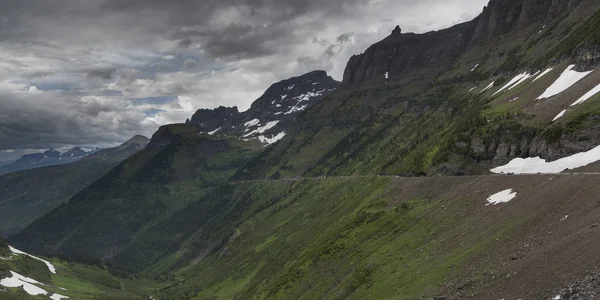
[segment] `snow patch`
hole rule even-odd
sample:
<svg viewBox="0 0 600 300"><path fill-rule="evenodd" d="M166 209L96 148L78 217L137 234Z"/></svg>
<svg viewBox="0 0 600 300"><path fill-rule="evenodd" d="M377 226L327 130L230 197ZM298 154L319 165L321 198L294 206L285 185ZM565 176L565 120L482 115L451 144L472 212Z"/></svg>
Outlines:
<svg viewBox="0 0 600 300"><path fill-rule="evenodd" d="M287 88L288 91L292 90L295 86L295 84L293 84Z"/></svg>
<svg viewBox="0 0 600 300"><path fill-rule="evenodd" d="M568 89L576 83L591 73L593 71L583 72L579 72L571 70L576 66L574 65L570 65L561 75L543 94L539 96L536 100L548 98L559 94Z"/></svg>
<svg viewBox="0 0 600 300"><path fill-rule="evenodd" d="M467 92L471 92L476 89L476 87L474 87L472 88Z"/></svg>
<svg viewBox="0 0 600 300"><path fill-rule="evenodd" d="M20 255L25 255L37 260L41 261L41 262L45 263L51 273L56 274L56 270L54 266L50 262L32 255L26 253L10 246L9 245L9 249L15 254Z"/></svg>
<svg viewBox="0 0 600 300"><path fill-rule="evenodd" d="M207 133L210 135L213 135L217 132L223 128L221 127L220 127L215 130Z"/></svg>
<svg viewBox="0 0 600 300"><path fill-rule="evenodd" d="M551 67L551 68L546 69L546 70L536 77L532 82L534 82L541 78L553 70L554 68Z"/></svg>
<svg viewBox="0 0 600 300"><path fill-rule="evenodd" d="M487 86L487 87L483 89L480 93L482 93L490 89L494 86L495 81L491 83Z"/></svg>
<svg viewBox="0 0 600 300"><path fill-rule="evenodd" d="M497 205L501 203L506 203L510 201L516 197L517 193L515 191L514 193L512 189L509 189L502 191L495 194L487 198L488 204L485 206L493 205Z"/></svg>
<svg viewBox="0 0 600 300"><path fill-rule="evenodd" d="M571 105L572 106L578 105L588 100L598 93L600 92L600 85L598 85L584 95Z"/></svg>
<svg viewBox="0 0 600 300"><path fill-rule="evenodd" d="M512 90L514 88L518 86L525 81L531 78L532 77L536 76L539 72L539 71L533 74L528 74L522 78L516 83L507 90Z"/></svg>
<svg viewBox="0 0 600 300"><path fill-rule="evenodd" d="M268 122L265 126L260 127L253 131L245 135L244 136L244 137L248 137L256 133L261 134L274 127L275 126L279 123L279 120L275 121Z"/></svg>
<svg viewBox="0 0 600 300"><path fill-rule="evenodd" d="M472 68L470 72L472 72L476 70L479 66L479 63L477 64Z"/></svg>
<svg viewBox="0 0 600 300"><path fill-rule="evenodd" d="M491 172L498 174L506 173L523 174L535 174L539 173L552 174L560 173L568 169L574 169L586 166L595 162L600 161L600 146L585 152L578 153L568 157L549 162L539 157L529 158L516 158L510 161L508 164L492 169Z"/></svg>
<svg viewBox="0 0 600 300"><path fill-rule="evenodd" d="M559 119L564 116L564 115L567 111L568 110L564 110L560 112L552 121L553 122Z"/></svg>
<svg viewBox="0 0 600 300"><path fill-rule="evenodd" d="M66 299L70 297L62 295L55 293L49 297L51 298L50 299L55 300Z"/></svg>
<svg viewBox="0 0 600 300"><path fill-rule="evenodd" d="M521 83L526 80L532 76L528 73L526 72L516 76L512 79L499 90L495 92L492 96L494 96L502 92L507 89L509 90L513 87Z"/></svg>
<svg viewBox="0 0 600 300"><path fill-rule="evenodd" d="M385 79L389 79L389 72L385 72L387 73L384 73L384 77Z"/></svg>
<svg viewBox="0 0 600 300"><path fill-rule="evenodd" d="M260 120L258 119L254 119L250 121L249 121L244 124L245 127L251 127L259 124L260 122Z"/></svg>
<svg viewBox="0 0 600 300"><path fill-rule="evenodd" d="M270 138L268 138L264 136L259 136L258 138L260 142L269 145L273 144L276 142L282 139L286 136L286 134L285 132L281 132L276 135Z"/></svg>
<svg viewBox="0 0 600 300"><path fill-rule="evenodd" d="M287 115L304 110L309 106L307 105L297 106L297 105L293 107L288 111L283 114Z"/></svg>
<svg viewBox="0 0 600 300"><path fill-rule="evenodd" d="M281 96L281 100L285 100L286 99L288 95L286 94ZM274 104L273 102L272 104Z"/></svg>
<svg viewBox="0 0 600 300"><path fill-rule="evenodd" d="M23 287L23 288L28 294L33 296L40 295L46 295L49 293L43 289L33 284L44 285L39 282L35 280L21 275L15 272L11 271L10 272L12 276L0 280L0 285L11 288Z"/></svg>

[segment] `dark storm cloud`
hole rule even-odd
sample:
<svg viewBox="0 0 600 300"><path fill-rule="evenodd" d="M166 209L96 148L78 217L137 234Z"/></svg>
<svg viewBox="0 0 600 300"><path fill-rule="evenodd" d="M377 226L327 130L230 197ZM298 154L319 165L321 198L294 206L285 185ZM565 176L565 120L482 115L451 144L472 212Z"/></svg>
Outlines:
<svg viewBox="0 0 600 300"><path fill-rule="evenodd" d="M246 107L273 82L316 69L324 69L339 79L349 56L363 51L371 44L385 37L395 25L401 24L405 31L426 31L440 28L474 16L487 0L426 0L420 1L392 0L108 0L7 0L0 4L0 161L5 153L17 153L23 149L63 148L70 146L100 146L113 145L136 134L151 135L161 124L185 121L196 109L224 105Z"/></svg>

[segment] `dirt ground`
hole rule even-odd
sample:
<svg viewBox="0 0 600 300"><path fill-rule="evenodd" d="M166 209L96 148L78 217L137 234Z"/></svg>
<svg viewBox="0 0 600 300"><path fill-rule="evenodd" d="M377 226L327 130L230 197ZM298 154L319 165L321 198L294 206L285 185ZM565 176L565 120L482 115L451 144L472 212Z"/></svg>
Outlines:
<svg viewBox="0 0 600 300"><path fill-rule="evenodd" d="M459 217L461 229L448 235L448 247L486 233L499 226L514 223L515 227L507 237L494 243L490 250L477 255L469 261L468 266L460 276L449 280L440 299L553 299L559 295L564 299L596 299L596 294L600 294L600 274L600 240L600 175L560 175L493 176L409 178L396 178L394 187L397 200L417 197L448 202L448 217ZM486 206L488 197L505 189L511 189L518 194L512 201L503 204Z"/></svg>

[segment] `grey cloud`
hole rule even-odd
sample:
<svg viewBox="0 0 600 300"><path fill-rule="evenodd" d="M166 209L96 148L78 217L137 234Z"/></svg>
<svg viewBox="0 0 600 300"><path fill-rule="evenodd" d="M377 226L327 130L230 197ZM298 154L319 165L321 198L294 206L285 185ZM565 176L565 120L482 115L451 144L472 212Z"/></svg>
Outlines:
<svg viewBox="0 0 600 300"><path fill-rule="evenodd" d="M0 17L0 149L40 149L70 145L100 146L123 141L135 134L151 134L160 125L170 122L181 122L197 109L226 105L246 108L273 82L316 69L323 69L339 79L349 57L364 50L371 44L385 37L395 25L400 24L405 31L423 31L436 29L473 17L488 0L425 0L421 1L393 0L203 0L8 0L1 4ZM28 93L2 88L4 84L17 82L55 91ZM157 112L152 119L146 118L145 111Z"/></svg>
<svg viewBox="0 0 600 300"><path fill-rule="evenodd" d="M117 69L115 68L100 68L98 69L92 69L85 71L87 77L105 79L103 80L108 80L112 79L117 71Z"/></svg>

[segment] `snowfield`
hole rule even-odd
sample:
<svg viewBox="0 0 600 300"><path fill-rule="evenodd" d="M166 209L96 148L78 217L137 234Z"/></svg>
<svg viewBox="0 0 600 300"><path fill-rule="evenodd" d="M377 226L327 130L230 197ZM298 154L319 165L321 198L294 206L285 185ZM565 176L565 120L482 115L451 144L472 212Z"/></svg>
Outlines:
<svg viewBox="0 0 600 300"><path fill-rule="evenodd" d="M552 97L561 93L568 89L576 83L594 71L583 72L579 72L571 70L576 66L574 65L570 65L552 85L546 89L546 91L535 100L538 100Z"/></svg>
<svg viewBox="0 0 600 300"><path fill-rule="evenodd" d="M260 122L260 120L258 119L254 119L250 121L249 121L244 124L245 127L250 127L258 125Z"/></svg>
<svg viewBox="0 0 600 300"><path fill-rule="evenodd" d="M33 284L44 285L39 282L35 280L21 275L15 272L11 271L10 272L12 276L4 279L0 280L0 285L11 288L23 287L23 288L28 294L33 296L42 295L47 295L48 293L47 291Z"/></svg>
<svg viewBox="0 0 600 300"><path fill-rule="evenodd" d="M280 133L276 135L271 138L268 138L264 136L259 136L258 139L259 139L261 143L267 144L267 146L273 144L278 141L282 139L286 136L286 133L284 132L280 132Z"/></svg>
<svg viewBox="0 0 600 300"><path fill-rule="evenodd" d="M493 169L490 171L497 174L505 174L509 173L520 174L535 174L539 173L548 174L555 174L560 173L568 169L575 169L581 167L583 167L595 162L600 161L600 146L588 151L575 154L555 161L549 162L539 157L529 158L516 158L507 164Z"/></svg>
<svg viewBox="0 0 600 300"><path fill-rule="evenodd" d="M480 93L482 93L490 89L494 86L495 81L491 83L487 86L487 87L483 89Z"/></svg>
<svg viewBox="0 0 600 300"><path fill-rule="evenodd" d="M547 69L535 78L532 82L534 82L541 78L553 70L555 68L549 68Z"/></svg>
<svg viewBox="0 0 600 300"><path fill-rule="evenodd" d="M272 128L277 125L280 121L278 119L277 121L273 121L269 122L265 125L261 127L260 127L253 131L245 135L244 138L248 137L256 133L261 134Z"/></svg>
<svg viewBox="0 0 600 300"><path fill-rule="evenodd" d="M523 82L533 76L533 75L530 74L526 72L516 76L512 79L499 90L495 92L492 96L499 94L505 90L509 90L515 87Z"/></svg>
<svg viewBox="0 0 600 300"><path fill-rule="evenodd" d="M552 121L553 122L559 119L564 116L564 115L567 111L568 110L564 110L560 112Z"/></svg>
<svg viewBox="0 0 600 300"><path fill-rule="evenodd" d="M490 196L487 200L489 204L486 204L486 206L493 205L497 205L501 203L506 203L510 201L516 197L517 193L512 191L514 190L512 189L509 189L502 191Z"/></svg>
<svg viewBox="0 0 600 300"><path fill-rule="evenodd" d="M600 85L598 85L584 95L571 105L571 106L575 106L580 104L588 100L598 93L600 92Z"/></svg>
<svg viewBox="0 0 600 300"><path fill-rule="evenodd" d="M51 273L56 274L56 270L54 266L50 262L32 255L26 253L10 246L9 245L9 249L15 254L20 255L25 255L42 262L45 263Z"/></svg>

